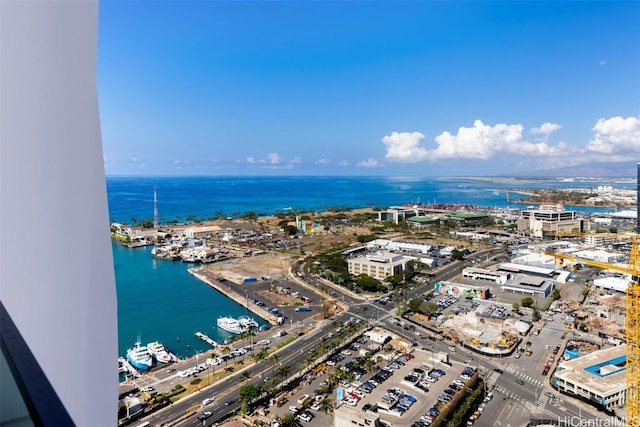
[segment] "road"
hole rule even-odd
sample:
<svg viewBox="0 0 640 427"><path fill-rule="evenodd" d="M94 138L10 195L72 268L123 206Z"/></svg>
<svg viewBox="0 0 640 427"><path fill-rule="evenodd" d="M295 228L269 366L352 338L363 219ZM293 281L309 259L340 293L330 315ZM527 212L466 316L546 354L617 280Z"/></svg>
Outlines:
<svg viewBox="0 0 640 427"><path fill-rule="evenodd" d="M532 340L533 355L529 357L524 356L517 360L512 357L495 360L459 347L455 353L449 353L452 359L477 365L485 373L487 386L494 391L495 397L475 424L479 426L506 426L533 418L580 417L585 420L597 420L598 416L584 411L581 407L559 398L548 397L549 387L545 388L540 374L547 358L543 343L560 342L562 331L561 322L556 319L544 328L539 340ZM153 425L204 426L212 424L239 408L238 391L242 383L240 370L230 378L205 388L146 418ZM420 337L389 321L394 315L394 309L370 303L365 295L350 292L329 284L311 274L306 264L299 261L294 264L292 270L301 281L321 294L324 287L328 288L332 297L344 303L349 309L335 317L335 321L342 322L353 316L364 320L371 324L382 324L391 331L432 350L434 354L440 351L447 351L447 342L426 340L427 331L422 329ZM329 332L330 324L325 322L310 333L299 338L294 344L279 350L279 364L294 367L299 366L310 350L316 347ZM403 297L407 300L421 296L433 287L433 283L442 280L449 280L458 275L467 262L456 261L437 269L431 282L408 290ZM252 373L250 383L262 385L262 378L273 375L273 362L266 361L246 368ZM502 249L497 248L473 255L477 260L490 253L495 256L500 256ZM206 409L215 415L203 422L195 417ZM204 408L199 408L203 399L214 396L215 401ZM190 408L197 409L192 417L178 422ZM499 374L492 369L501 367L505 373ZM224 404L231 399L235 401L229 405ZM521 380L524 384L518 384L515 380Z"/></svg>

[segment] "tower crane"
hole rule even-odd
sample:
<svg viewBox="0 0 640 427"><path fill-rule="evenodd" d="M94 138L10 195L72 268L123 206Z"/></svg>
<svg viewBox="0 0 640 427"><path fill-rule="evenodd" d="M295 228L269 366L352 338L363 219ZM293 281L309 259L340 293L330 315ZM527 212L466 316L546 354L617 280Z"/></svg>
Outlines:
<svg viewBox="0 0 640 427"><path fill-rule="evenodd" d="M631 281L626 291L625 301L626 309L625 321L626 343L626 369L625 373L626 387L626 425L630 427L640 427L640 298L640 258L638 252L638 235L633 235L628 267L615 265L568 255L557 252L547 252L546 254L554 257L557 265L563 265L565 261L578 262L587 265L629 274L631 275Z"/></svg>

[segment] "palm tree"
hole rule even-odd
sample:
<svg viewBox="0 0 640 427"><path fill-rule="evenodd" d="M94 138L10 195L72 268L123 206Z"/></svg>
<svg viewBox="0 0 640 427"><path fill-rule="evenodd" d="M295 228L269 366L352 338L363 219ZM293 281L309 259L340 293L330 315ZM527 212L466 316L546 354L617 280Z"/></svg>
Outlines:
<svg viewBox="0 0 640 427"><path fill-rule="evenodd" d="M255 355L255 359L256 363L258 363L268 358L268 351L265 349L263 349Z"/></svg>
<svg viewBox="0 0 640 427"><path fill-rule="evenodd" d="M286 365L283 365L278 368L278 375L282 376L284 380L285 379L286 379L289 374L290 374L291 370L290 366Z"/></svg>
<svg viewBox="0 0 640 427"><path fill-rule="evenodd" d="M274 365L278 363L279 359L279 355L277 353L273 353L270 358L274 364Z"/></svg>
<svg viewBox="0 0 640 427"><path fill-rule="evenodd" d="M228 365L228 356L230 355L231 351L229 347L227 346L226 346L221 349L222 353L225 357L225 367L229 366Z"/></svg>
<svg viewBox="0 0 640 427"><path fill-rule="evenodd" d="M249 370L245 370L242 374L242 380L244 381L250 378L251 376L251 374Z"/></svg>
<svg viewBox="0 0 640 427"><path fill-rule="evenodd" d="M328 397L324 397L319 403L320 409L327 414L333 414L334 409L332 400Z"/></svg>

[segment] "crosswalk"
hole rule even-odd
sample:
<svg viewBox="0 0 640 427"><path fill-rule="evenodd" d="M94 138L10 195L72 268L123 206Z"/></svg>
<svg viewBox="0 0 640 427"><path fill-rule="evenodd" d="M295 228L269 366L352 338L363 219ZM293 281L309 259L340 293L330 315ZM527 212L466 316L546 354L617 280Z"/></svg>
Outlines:
<svg viewBox="0 0 640 427"><path fill-rule="evenodd" d="M543 381L532 377L514 366L506 366L504 370L517 378L518 378L525 382L525 386L523 387L534 386L539 391L536 402L532 402L509 390L500 385L495 385L495 383L499 377L499 373L493 372L487 379L487 385L511 400L515 401L524 405L530 410L536 409L542 411L544 410L547 404L551 403L557 406L551 399L551 398L543 393L544 389L544 385Z"/></svg>
<svg viewBox="0 0 640 427"><path fill-rule="evenodd" d="M534 385L538 387L542 387L544 383L540 380L536 378L534 378L519 370L518 369L517 367L510 365L506 367L505 371L506 371L515 376L523 380L524 381Z"/></svg>

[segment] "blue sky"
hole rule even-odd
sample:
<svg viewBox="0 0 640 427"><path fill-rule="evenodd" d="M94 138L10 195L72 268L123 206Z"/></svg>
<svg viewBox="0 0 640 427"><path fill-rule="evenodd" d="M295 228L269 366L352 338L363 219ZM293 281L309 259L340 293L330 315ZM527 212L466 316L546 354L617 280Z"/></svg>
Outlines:
<svg viewBox="0 0 640 427"><path fill-rule="evenodd" d="M106 173L113 175L489 175L600 162L640 161L640 2L327 2L107 1L100 2L98 89Z"/></svg>

